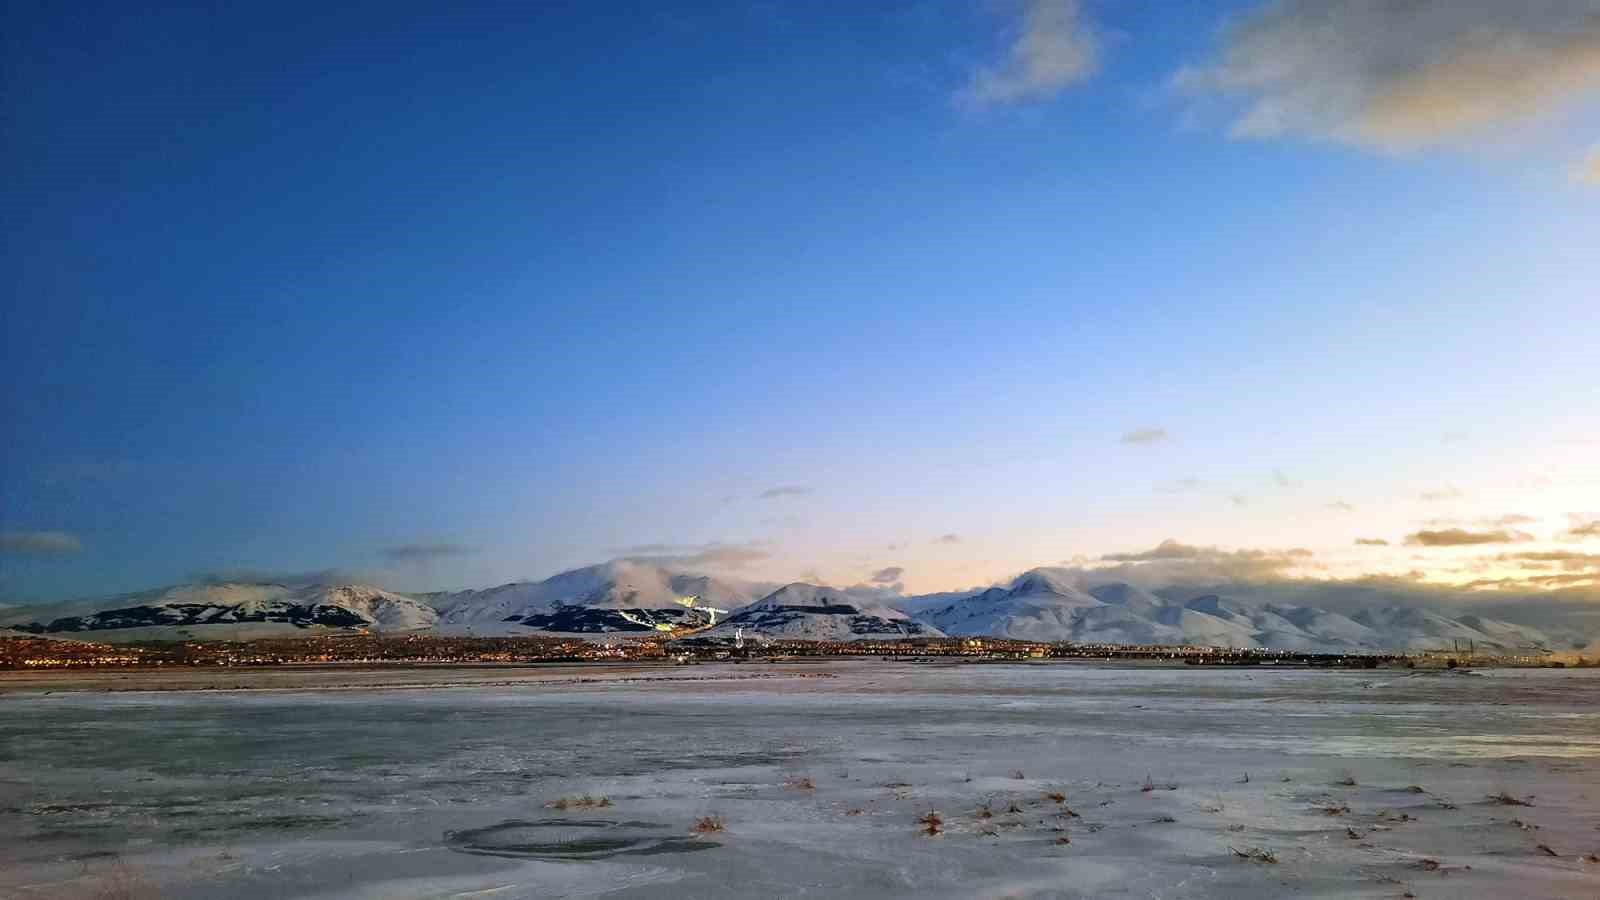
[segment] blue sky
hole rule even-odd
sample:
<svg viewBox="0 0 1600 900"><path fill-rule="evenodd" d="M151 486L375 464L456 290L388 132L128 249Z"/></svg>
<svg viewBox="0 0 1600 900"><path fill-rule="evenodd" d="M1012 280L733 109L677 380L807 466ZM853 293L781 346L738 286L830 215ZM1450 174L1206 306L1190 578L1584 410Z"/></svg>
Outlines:
<svg viewBox="0 0 1600 900"><path fill-rule="evenodd" d="M917 591L984 583L1029 566L1152 546L1169 536L1198 545L1313 548L1323 575L1422 570L1445 581L1469 578L1450 548L1421 560L1402 538L1448 518L1463 528L1504 514L1526 515L1529 539L1557 546L1599 510L1597 379L1600 189L1583 183L1600 131L1600 41L1588 1L1553 2L1513 18L1489 3L1425 3L1396 23L1344 2L1350 46L1305 51L1306 4L884 3L853 11L800 3L669 6L352 4L321 10L6 6L4 286L0 351L6 465L0 468L0 599L33 600L139 589L208 573L342 570L417 589L531 578L660 543L778 581L808 575L846 584L893 565ZM1353 547L1355 536L1388 538L1392 548Z"/></svg>

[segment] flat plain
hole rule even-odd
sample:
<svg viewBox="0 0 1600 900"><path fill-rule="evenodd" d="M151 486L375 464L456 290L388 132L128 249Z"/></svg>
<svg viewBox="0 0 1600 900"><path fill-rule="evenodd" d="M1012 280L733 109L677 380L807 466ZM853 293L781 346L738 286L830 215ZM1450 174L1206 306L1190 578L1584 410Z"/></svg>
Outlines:
<svg viewBox="0 0 1600 900"><path fill-rule="evenodd" d="M1469 674L1029 664L962 664L845 661L820 664L183 672L0 676L0 898L439 897L1596 897L1600 892L1600 675L1593 670L1493 670Z"/></svg>

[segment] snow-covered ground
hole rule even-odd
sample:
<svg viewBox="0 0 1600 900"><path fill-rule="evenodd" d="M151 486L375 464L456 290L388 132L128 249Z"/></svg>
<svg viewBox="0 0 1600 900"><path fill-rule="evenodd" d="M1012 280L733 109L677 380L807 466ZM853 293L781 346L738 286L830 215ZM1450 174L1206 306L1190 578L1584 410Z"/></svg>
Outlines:
<svg viewBox="0 0 1600 900"><path fill-rule="evenodd" d="M1481 675L844 662L812 666L707 666L594 675L618 681L573 683L571 670L518 670L518 684L443 689L170 693L0 693L0 897L343 897L1285 897L1595 897L1600 887L1600 789L1600 672L1502 670ZM607 805L553 807L560 799L586 795ZM708 816L724 830L696 835L691 827ZM924 834L928 814L937 814L939 835ZM1528 806L1490 802L1500 792Z"/></svg>

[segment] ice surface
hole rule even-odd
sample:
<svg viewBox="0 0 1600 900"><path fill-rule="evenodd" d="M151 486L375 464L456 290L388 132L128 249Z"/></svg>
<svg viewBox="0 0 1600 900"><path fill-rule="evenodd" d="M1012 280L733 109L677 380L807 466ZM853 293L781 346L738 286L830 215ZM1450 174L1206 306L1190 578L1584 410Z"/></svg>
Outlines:
<svg viewBox="0 0 1600 900"><path fill-rule="evenodd" d="M399 690L0 694L0 897L777 897L1348 897L1591 897L1600 892L1600 799L1600 672L1509 669L1473 675L1035 665L906 664L870 661L807 666L715 666L643 672L644 680ZM936 811L943 833L929 837L917 820ZM1254 862L1233 852L1271 851L1277 863ZM722 831L694 832L702 817L721 821ZM1529 807L1489 802L1501 791Z"/></svg>

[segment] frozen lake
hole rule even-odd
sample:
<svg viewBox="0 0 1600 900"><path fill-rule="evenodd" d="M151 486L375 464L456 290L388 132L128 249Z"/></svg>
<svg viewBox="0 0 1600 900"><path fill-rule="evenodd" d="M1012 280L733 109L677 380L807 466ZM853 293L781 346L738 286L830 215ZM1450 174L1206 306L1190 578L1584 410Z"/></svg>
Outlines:
<svg viewBox="0 0 1600 900"><path fill-rule="evenodd" d="M1471 675L1065 665L941 665L858 661L799 667L731 666L661 669L625 683L529 683L424 689L0 694L0 897L641 897L1305 896L1594 897L1599 893L1600 803L1600 671L1504 670ZM721 821L722 831L692 831L705 818ZM559 804L586 795L607 805ZM918 822L932 812L939 835Z"/></svg>

